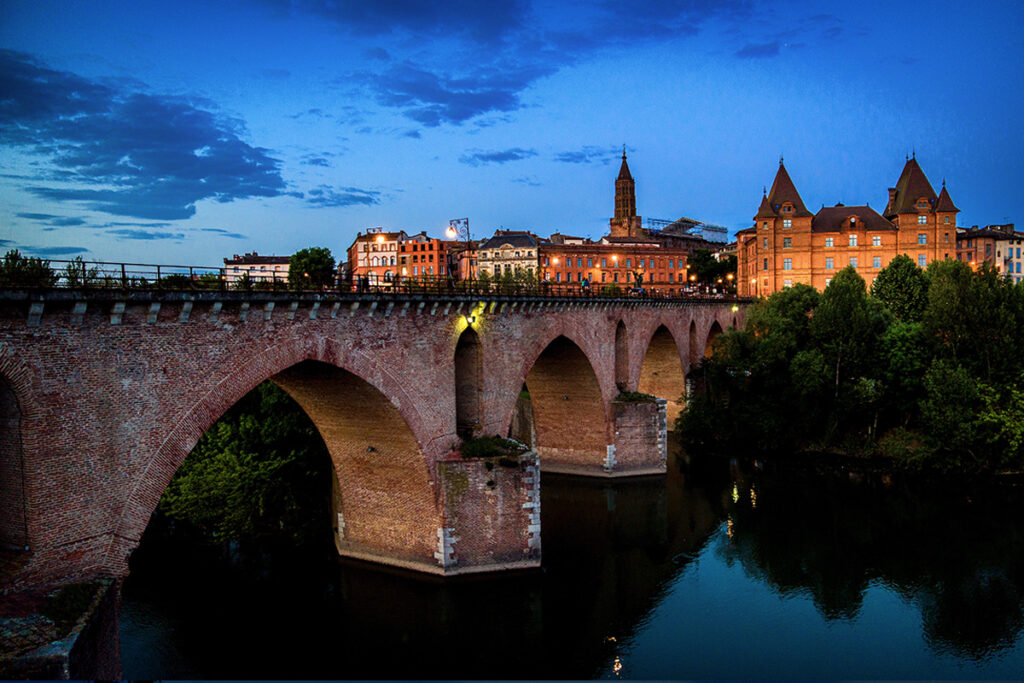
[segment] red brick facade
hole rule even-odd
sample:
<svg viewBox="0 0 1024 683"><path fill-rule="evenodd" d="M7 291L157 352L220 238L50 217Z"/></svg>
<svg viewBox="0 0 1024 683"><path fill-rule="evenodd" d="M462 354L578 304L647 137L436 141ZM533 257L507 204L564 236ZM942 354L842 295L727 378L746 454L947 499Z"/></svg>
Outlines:
<svg viewBox="0 0 1024 683"><path fill-rule="evenodd" d="M486 568L486 558L468 542L474 533L451 526L462 510L445 497L448 481L439 467L457 448L454 350L471 311L481 347L480 432L486 434L507 434L522 384L530 385L542 465L558 467L561 450L572 451L564 462L604 476L610 447L623 441L615 407L617 364L626 389L637 389L652 337L673 339L682 359L701 357L710 330L742 322L742 315L724 303L438 300L380 296L337 299L312 295L220 293L194 294L96 294L50 293L44 302L11 297L0 302L0 375L20 416L21 484L4 482L4 491L23 495L23 511L3 514L22 521L30 551L20 584L101 575L122 576L166 484L201 436L224 412L258 384L270 378L290 392L318 425L338 472L339 540L350 552L447 573L470 566ZM511 546L528 562L533 551L523 530L533 524L528 507L513 524L508 507L483 497L473 504L503 519L489 552L507 562ZM521 499L528 484L525 464L521 476L508 472L500 495ZM673 400L683 393L679 375L662 390ZM629 342L616 345L616 329L621 323ZM615 358L617 347L629 358Z"/></svg>

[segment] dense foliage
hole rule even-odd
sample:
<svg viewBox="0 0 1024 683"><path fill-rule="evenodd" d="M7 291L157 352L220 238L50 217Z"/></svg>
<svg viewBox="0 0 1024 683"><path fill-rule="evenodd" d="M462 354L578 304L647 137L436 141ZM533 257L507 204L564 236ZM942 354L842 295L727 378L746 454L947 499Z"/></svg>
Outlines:
<svg viewBox="0 0 1024 683"><path fill-rule="evenodd" d="M315 427L298 405L282 390L271 382L265 382L252 391L230 410L203 436L172 479L159 504L159 510L168 517L188 524L213 540L248 539L264 536L290 536L297 539L310 538L330 528L328 517L333 468L325 446Z"/></svg>
<svg viewBox="0 0 1024 683"><path fill-rule="evenodd" d="M0 262L0 286L13 287L49 287L54 285L60 277L51 267L49 261L34 257L23 256L16 248L8 251Z"/></svg>
<svg viewBox="0 0 1024 683"><path fill-rule="evenodd" d="M324 247L313 247L300 250L290 257L288 277L289 284L294 288L307 289L323 289L333 285L336 279L336 263L329 249Z"/></svg>
<svg viewBox="0 0 1024 683"><path fill-rule="evenodd" d="M714 354L697 372L702 380L677 425L691 447L764 451L806 450L892 455L908 465L963 469L1024 470L1024 370L1018 349L1024 324L1024 288L986 266L976 272L960 261L937 261L923 272L906 257L897 257L879 274L869 295L862 279L852 267L839 272L821 295L806 284L784 289L751 308L745 330L731 330L715 339Z"/></svg>

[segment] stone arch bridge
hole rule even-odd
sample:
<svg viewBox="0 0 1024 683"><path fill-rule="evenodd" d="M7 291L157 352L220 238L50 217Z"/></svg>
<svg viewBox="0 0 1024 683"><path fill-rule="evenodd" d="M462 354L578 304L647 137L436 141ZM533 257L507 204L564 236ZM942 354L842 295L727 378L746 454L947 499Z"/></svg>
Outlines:
<svg viewBox="0 0 1024 683"><path fill-rule="evenodd" d="M442 575L538 565L540 560L539 462L542 470L608 477L665 472L665 425L680 408L686 377L718 332L742 322L743 306L731 301L332 294L57 291L40 294L0 291L0 544L20 550L21 566L11 585L43 584L99 576L121 577L169 480L205 431L246 393L268 378L284 388L310 416L326 443L336 472L332 516L339 553ZM534 451L502 466L457 457L462 435L511 433L531 441ZM615 400L623 392L647 392L664 400L652 402Z"/></svg>

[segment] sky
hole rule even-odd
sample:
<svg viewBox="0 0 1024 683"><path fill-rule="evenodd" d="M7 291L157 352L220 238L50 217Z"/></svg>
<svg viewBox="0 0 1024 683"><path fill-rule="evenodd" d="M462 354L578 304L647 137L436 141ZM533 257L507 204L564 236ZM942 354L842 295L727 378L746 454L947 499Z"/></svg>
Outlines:
<svg viewBox="0 0 1024 683"><path fill-rule="evenodd" d="M749 226L782 158L808 209L842 202L883 208L908 156L913 154L938 192L944 179L964 225L1024 222L1024 5L1011 2L748 2L744 0L528 2L385 0L181 0L162 2L1 0L0 5L0 247L52 259L217 266L236 253L284 254L323 245L340 258L358 232L375 226L442 237L450 219L467 217L475 240L502 228L597 237L607 233L623 146L636 182L637 209L641 216L671 220L684 216L737 229Z"/></svg>

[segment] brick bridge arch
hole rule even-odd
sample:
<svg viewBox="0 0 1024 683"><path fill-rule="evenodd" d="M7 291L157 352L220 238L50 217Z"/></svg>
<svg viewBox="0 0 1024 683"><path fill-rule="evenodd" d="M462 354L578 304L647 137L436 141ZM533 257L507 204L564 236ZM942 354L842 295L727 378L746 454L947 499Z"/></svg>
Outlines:
<svg viewBox="0 0 1024 683"><path fill-rule="evenodd" d="M194 399L181 417L168 417L167 435L151 457L142 456L149 463L123 502L118 524L107 555L107 569L116 573L125 573L127 558L137 545L160 498L174 474L202 436L229 409L262 382L272 380L286 390L312 419L331 452L343 499L347 482L342 482L339 467L343 454L335 452L323 422L337 419L337 415L318 404L309 384L316 382L313 377L301 377L290 371L308 361L315 361L350 373L382 396L386 403L394 408L413 440L405 445L417 447L423 470L416 475L422 485L429 482L428 463L423 454L425 445L432 440L417 405L394 372L363 352L351 349L336 339L325 337L308 337L300 339L292 339L255 353L241 352L226 361L222 379L212 388ZM317 388L337 392L345 378L332 377L330 385ZM421 502L416 507L421 513L427 512ZM390 419L388 425L399 426L398 420ZM218 368L210 368L211 373L218 374Z"/></svg>
<svg viewBox="0 0 1024 683"><path fill-rule="evenodd" d="M39 416L38 406L30 399L34 394L31 389L29 368L16 357L9 345L0 344L0 548L26 550L30 547L31 539L28 528L27 509L28 488L26 484L24 457L24 441L26 433L34 433L33 425L38 424Z"/></svg>

